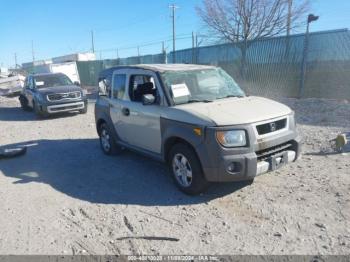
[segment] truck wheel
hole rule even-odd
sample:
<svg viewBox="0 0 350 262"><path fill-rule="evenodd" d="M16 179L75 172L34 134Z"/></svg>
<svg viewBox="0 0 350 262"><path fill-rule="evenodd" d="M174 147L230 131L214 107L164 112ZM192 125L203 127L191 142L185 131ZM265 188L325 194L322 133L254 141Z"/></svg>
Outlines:
<svg viewBox="0 0 350 262"><path fill-rule="evenodd" d="M21 104L21 108L25 111L30 111L31 109L28 105L28 101L22 94L19 98L20 104Z"/></svg>
<svg viewBox="0 0 350 262"><path fill-rule="evenodd" d="M86 114L88 111L88 104L86 103L84 107L84 109L79 110L79 113L82 114Z"/></svg>
<svg viewBox="0 0 350 262"><path fill-rule="evenodd" d="M100 138L100 144L103 151L106 155L114 155L119 154L122 150L123 149L119 146L117 144L114 138L110 129L106 123L103 123L100 128L99 136Z"/></svg>
<svg viewBox="0 0 350 262"><path fill-rule="evenodd" d="M48 113L41 111L38 105L33 101L33 106L35 114L40 118L46 118L48 117Z"/></svg>
<svg viewBox="0 0 350 262"><path fill-rule="evenodd" d="M170 163L170 167L172 172L175 183L180 190L187 194L192 195L197 195L203 192L208 188L209 184L205 178L203 174L200 162L194 150L190 147L184 144L176 144L171 150L169 156Z"/></svg>

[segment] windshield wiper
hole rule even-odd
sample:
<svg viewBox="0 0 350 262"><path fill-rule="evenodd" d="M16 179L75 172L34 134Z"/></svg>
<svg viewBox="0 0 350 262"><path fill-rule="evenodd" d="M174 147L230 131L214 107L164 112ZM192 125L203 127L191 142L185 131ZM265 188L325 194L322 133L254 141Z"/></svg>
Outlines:
<svg viewBox="0 0 350 262"><path fill-rule="evenodd" d="M192 103L201 102L208 103L213 102L213 100L203 99L204 100L196 99L191 99L187 101L189 102L187 103Z"/></svg>
<svg viewBox="0 0 350 262"><path fill-rule="evenodd" d="M216 99L232 98L231 97L243 98L245 96L239 95L229 95L222 97Z"/></svg>

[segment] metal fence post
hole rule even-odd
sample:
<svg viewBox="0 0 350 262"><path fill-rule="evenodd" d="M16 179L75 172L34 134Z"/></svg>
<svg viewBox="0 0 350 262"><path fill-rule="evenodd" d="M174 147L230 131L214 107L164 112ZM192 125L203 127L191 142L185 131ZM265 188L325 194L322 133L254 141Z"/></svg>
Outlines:
<svg viewBox="0 0 350 262"><path fill-rule="evenodd" d="M312 14L310 14L308 15L307 24L307 28L305 36L303 53L301 69L300 87L299 90L299 98L302 98L304 94L305 84L305 79L307 68L307 62L309 43L309 26L311 22L316 21L317 21L319 17Z"/></svg>
<svg viewBox="0 0 350 262"><path fill-rule="evenodd" d="M304 39L304 45L302 58L301 71L300 85L299 89L299 93L298 97L301 98L303 97L304 93L305 80L306 70L307 57L308 53L309 34L309 23L307 23L307 30Z"/></svg>

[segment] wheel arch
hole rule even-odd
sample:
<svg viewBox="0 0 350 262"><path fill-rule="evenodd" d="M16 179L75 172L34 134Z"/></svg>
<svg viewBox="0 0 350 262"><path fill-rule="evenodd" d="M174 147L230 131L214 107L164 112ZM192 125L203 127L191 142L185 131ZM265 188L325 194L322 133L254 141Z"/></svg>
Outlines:
<svg viewBox="0 0 350 262"><path fill-rule="evenodd" d="M169 158L169 154L173 146L177 144L184 144L188 146L194 151L196 155L200 162L200 160L198 154L194 146L187 140L179 136L170 136L172 137L168 137L165 141L163 151L164 159L166 163L169 163L170 159Z"/></svg>

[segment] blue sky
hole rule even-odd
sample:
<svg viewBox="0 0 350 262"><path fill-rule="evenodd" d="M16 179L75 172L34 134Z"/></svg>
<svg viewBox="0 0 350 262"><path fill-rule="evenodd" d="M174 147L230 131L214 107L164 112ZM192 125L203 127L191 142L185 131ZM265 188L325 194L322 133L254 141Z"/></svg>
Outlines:
<svg viewBox="0 0 350 262"><path fill-rule="evenodd" d="M58 0L54 1L32 0L18 0L14 1L0 0L0 66L14 66L14 53L17 53L19 63L31 61L31 44L33 40L36 59L44 59L80 51L87 51L91 49L91 40L90 31L93 30L95 35L95 47L98 57L107 58L115 58L119 48L119 56L124 57L137 55L137 46L140 45L140 55L160 52L162 40L167 40L165 46L169 52L172 48L171 38L172 34L169 4L174 3L179 7L176 14L177 26L177 34L179 38L185 38L177 40L177 49L191 47L191 32L205 32L205 28L196 14L195 7L201 4L201 0L174 0L173 2L161 0L102 0L98 1L84 0ZM345 28L350 28L350 0L312 0L311 12L320 15L320 20L312 24L311 31L315 31Z"/></svg>

